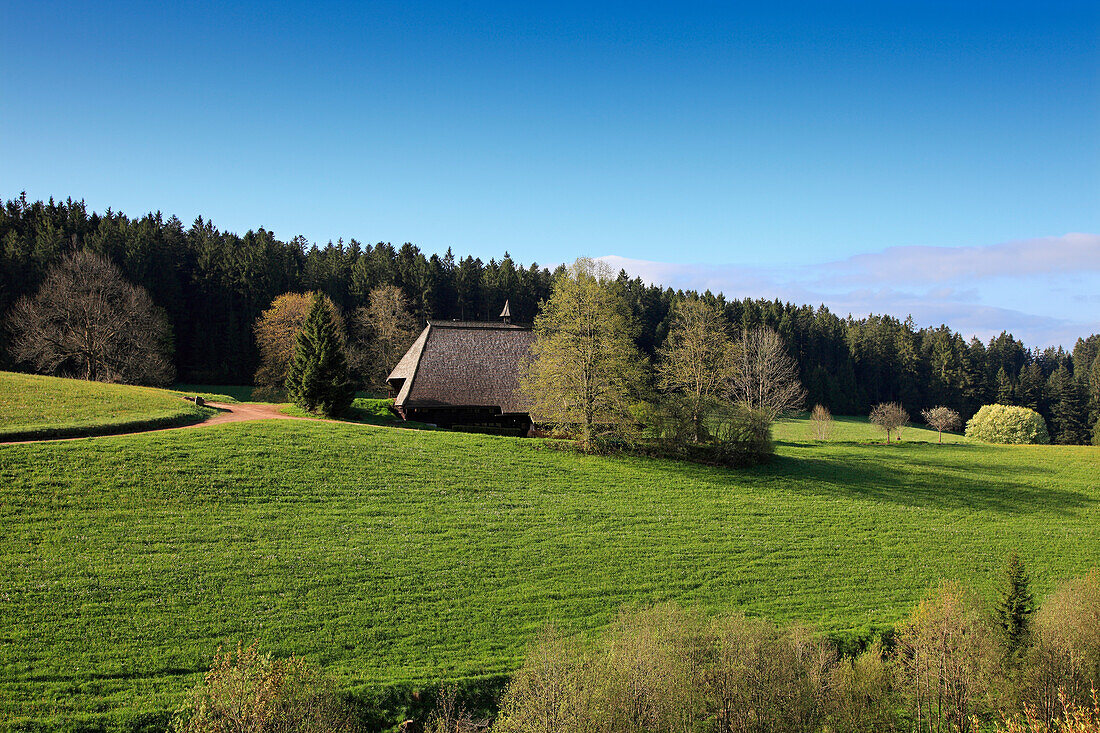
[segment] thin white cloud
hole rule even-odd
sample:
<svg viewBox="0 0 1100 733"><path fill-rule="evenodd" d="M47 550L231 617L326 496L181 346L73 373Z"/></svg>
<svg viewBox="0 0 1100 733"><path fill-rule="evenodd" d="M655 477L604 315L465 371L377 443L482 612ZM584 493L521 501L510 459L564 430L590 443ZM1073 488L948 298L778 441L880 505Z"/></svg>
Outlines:
<svg viewBox="0 0 1100 733"><path fill-rule="evenodd" d="M1006 330L1034 346L1061 345L1071 349L1076 339L1100 331L1100 256L1100 234L1072 234L980 247L895 247L811 266L779 267L667 263L631 259L613 255L600 259L648 282L676 289L722 292L729 298L774 298L802 304L824 304L839 315L891 314L902 319L911 314L919 326L934 326L944 323L968 337L974 335L985 340Z"/></svg>
<svg viewBox="0 0 1100 733"><path fill-rule="evenodd" d="M859 254L844 260L823 265L826 271L845 281L887 280L891 282L944 282L961 279L971 280L998 277L1011 277L1067 273L1100 272L1100 234L1069 233L1061 236L1032 239L993 245L949 248L921 246L893 247L874 253Z"/></svg>

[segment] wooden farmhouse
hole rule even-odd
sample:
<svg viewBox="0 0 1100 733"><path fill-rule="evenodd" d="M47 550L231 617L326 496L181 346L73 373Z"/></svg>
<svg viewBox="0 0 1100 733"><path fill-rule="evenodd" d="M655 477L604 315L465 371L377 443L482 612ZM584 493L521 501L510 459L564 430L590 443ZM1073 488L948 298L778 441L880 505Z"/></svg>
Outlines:
<svg viewBox="0 0 1100 733"><path fill-rule="evenodd" d="M502 323L430 321L387 378L395 397L394 408L403 419L431 423L442 427L525 434L531 426L531 420L519 390L520 363L527 357L535 336L530 329L509 323L509 310L506 303Z"/></svg>

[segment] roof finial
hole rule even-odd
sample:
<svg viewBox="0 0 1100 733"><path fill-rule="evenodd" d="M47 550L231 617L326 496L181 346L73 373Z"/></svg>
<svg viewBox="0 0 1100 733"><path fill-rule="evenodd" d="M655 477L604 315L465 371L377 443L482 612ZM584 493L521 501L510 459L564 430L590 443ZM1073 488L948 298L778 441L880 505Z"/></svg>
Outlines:
<svg viewBox="0 0 1100 733"><path fill-rule="evenodd" d="M506 299L503 309L500 315L500 317L505 324L510 323L511 314L510 313L509 300Z"/></svg>

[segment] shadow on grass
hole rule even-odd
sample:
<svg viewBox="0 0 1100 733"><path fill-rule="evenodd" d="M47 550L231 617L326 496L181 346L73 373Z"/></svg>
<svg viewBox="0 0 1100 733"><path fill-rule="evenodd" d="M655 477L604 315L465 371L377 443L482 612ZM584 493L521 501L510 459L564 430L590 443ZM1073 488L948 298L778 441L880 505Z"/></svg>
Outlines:
<svg viewBox="0 0 1100 733"><path fill-rule="evenodd" d="M959 444L917 444L884 446L849 444L845 451L820 455L776 456L770 464L747 469L717 469L669 461L652 461L646 471L682 478L689 471L695 480L741 486L766 485L769 489L833 499L844 498L891 502L906 506L953 510L964 509L1011 514L1046 512L1072 513L1095 504L1096 499L1076 491L1049 486L1052 469L1025 463L991 459L982 446ZM802 454L814 452L814 445L792 444Z"/></svg>
<svg viewBox="0 0 1100 733"><path fill-rule="evenodd" d="M909 506L943 509L968 509L1014 514L1042 511L1074 512L1095 503L1094 499L1078 492L1047 486L1037 486L1035 481L1021 480L1021 476L1048 476L1054 471L1033 465L1009 464L980 460L981 447L964 445L929 445L916 447L881 446L881 452L873 446L866 446L867 455L779 456L771 465L754 470L753 474L791 480L787 485L794 491L828 497L849 497L893 502ZM964 456L972 460L956 463L944 463L945 452L956 459Z"/></svg>
<svg viewBox="0 0 1100 733"><path fill-rule="evenodd" d="M96 425L72 427L63 426L57 427L47 426L19 431L12 431L0 435L0 444L30 441L45 441L108 436L154 431L188 426L204 422L217 413L228 411L210 406L203 406L190 413L104 425Z"/></svg>

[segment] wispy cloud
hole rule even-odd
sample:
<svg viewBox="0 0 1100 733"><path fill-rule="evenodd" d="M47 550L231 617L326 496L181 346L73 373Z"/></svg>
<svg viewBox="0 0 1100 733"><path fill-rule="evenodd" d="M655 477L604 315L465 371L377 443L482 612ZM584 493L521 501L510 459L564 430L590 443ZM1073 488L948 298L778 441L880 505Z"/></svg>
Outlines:
<svg viewBox="0 0 1100 733"><path fill-rule="evenodd" d="M840 315L890 314L903 318L911 314L920 326L946 324L966 335L985 339L1007 330L1035 346L1060 345L1071 347L1077 338L1100 330L1100 235L1072 233L1066 235L983 246L951 248L935 247L894 247L825 263L788 267L663 263L611 255L600 258L647 281L676 289L708 290L734 298L776 298L799 303L824 304Z"/></svg>

